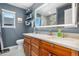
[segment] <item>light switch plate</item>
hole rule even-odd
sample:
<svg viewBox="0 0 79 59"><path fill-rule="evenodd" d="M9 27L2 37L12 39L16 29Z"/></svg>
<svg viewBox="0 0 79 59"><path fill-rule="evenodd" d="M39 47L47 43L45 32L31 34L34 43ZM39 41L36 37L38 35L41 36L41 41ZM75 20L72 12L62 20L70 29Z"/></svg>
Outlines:
<svg viewBox="0 0 79 59"><path fill-rule="evenodd" d="M19 17L18 19L18 23L22 23L22 18Z"/></svg>

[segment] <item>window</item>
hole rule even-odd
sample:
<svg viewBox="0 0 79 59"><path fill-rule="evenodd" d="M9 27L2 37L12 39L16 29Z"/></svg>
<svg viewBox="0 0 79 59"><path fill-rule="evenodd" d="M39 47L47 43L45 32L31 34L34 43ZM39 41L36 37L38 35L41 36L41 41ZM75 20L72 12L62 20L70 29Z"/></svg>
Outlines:
<svg viewBox="0 0 79 59"><path fill-rule="evenodd" d="M40 17L37 17L35 20L35 27L41 26L41 21Z"/></svg>
<svg viewBox="0 0 79 59"><path fill-rule="evenodd" d="M2 27L5 28L15 28L15 12L2 9Z"/></svg>

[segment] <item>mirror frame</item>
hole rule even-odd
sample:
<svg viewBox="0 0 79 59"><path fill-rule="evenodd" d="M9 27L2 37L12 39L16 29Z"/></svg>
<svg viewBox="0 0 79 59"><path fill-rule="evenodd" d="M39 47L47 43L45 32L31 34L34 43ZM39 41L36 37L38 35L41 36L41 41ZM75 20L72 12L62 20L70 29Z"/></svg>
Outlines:
<svg viewBox="0 0 79 59"><path fill-rule="evenodd" d="M40 28L53 27L69 27L67 28L72 27L77 27L77 4L76 3L72 3L72 24L66 24L54 25L42 26L36 26L38 27L33 26L36 28ZM35 24L35 20L37 15L37 11L41 8L47 5L49 3L45 3L36 9L35 10L34 20L34 24Z"/></svg>

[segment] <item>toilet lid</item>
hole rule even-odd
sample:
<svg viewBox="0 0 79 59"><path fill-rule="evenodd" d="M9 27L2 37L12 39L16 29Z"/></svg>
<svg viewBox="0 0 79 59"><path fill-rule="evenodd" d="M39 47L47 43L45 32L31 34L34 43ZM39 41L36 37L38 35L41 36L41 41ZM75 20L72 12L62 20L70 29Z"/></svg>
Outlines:
<svg viewBox="0 0 79 59"><path fill-rule="evenodd" d="M18 44L23 44L24 39L20 39L15 42Z"/></svg>

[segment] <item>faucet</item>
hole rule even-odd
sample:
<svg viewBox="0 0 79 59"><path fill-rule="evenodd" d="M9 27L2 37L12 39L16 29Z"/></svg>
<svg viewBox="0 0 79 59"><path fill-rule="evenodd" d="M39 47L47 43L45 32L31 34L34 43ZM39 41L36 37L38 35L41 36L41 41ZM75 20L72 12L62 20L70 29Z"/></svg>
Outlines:
<svg viewBox="0 0 79 59"><path fill-rule="evenodd" d="M36 33L35 28L34 26L33 34L34 33Z"/></svg>
<svg viewBox="0 0 79 59"><path fill-rule="evenodd" d="M37 28L34 27L33 33L38 34L38 31L34 30Z"/></svg>
<svg viewBox="0 0 79 59"><path fill-rule="evenodd" d="M49 35L52 35L53 34L51 29L50 31L49 29Z"/></svg>

